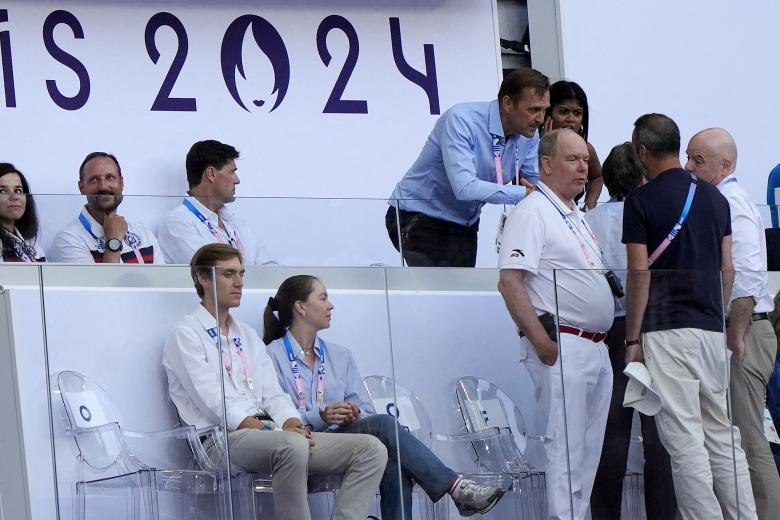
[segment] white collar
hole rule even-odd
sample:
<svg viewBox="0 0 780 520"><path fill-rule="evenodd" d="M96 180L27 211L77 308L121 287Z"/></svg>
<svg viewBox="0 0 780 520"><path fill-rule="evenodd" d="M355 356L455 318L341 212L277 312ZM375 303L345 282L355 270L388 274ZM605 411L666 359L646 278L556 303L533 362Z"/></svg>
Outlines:
<svg viewBox="0 0 780 520"><path fill-rule="evenodd" d="M233 214L227 206L228 205L224 205L217 210L217 212L213 212L205 206L194 196L188 194L187 198L206 219L210 219L212 215L216 214L220 218L225 221L229 221L233 218Z"/></svg>

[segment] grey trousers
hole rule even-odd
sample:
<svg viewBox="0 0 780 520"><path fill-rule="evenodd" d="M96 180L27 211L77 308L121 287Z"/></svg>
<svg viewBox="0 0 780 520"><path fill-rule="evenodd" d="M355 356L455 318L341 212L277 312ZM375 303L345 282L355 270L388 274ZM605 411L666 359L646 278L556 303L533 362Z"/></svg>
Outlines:
<svg viewBox="0 0 780 520"><path fill-rule="evenodd" d="M769 444L764 435L763 426L763 413L766 401L766 386L774 368L777 346L777 339L769 320L761 320L752 323L745 336L746 354L742 363L737 363L732 356L731 365L730 386L733 424L740 429L743 449L746 455L759 520L777 519L780 512L780 479Z"/></svg>
<svg viewBox="0 0 780 520"><path fill-rule="evenodd" d="M365 520L372 502L375 498L387 461L387 451L380 441L373 436L361 434L313 433L315 445L310 454L308 440L299 434L285 431L262 431L254 429L241 429L228 434L231 461L248 471L268 474L272 474L273 494L277 520L311 520L307 499L307 474L343 474L341 489L337 496L331 518L335 520ZM213 446L206 446L209 456L213 456Z"/></svg>

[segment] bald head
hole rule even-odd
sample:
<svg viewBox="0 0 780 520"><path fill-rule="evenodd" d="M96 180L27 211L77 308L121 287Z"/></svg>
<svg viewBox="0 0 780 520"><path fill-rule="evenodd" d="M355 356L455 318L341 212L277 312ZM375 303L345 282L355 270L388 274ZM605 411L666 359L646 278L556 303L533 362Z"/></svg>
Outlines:
<svg viewBox="0 0 780 520"><path fill-rule="evenodd" d="M695 174L703 180L711 184L716 185L736 170L737 160L737 149L733 137L723 128L710 128L699 132L692 137L686 150L688 159L685 168Z"/></svg>

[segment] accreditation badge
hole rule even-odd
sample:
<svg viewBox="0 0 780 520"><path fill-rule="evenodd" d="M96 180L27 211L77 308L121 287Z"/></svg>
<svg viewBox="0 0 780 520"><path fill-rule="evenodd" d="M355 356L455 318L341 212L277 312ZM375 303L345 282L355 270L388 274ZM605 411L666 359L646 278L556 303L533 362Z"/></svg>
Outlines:
<svg viewBox="0 0 780 520"><path fill-rule="evenodd" d="M508 216L511 210L509 206L503 205L501 213L499 219L495 241L496 249L496 253L500 253L501 246L503 238L504 231Z"/></svg>

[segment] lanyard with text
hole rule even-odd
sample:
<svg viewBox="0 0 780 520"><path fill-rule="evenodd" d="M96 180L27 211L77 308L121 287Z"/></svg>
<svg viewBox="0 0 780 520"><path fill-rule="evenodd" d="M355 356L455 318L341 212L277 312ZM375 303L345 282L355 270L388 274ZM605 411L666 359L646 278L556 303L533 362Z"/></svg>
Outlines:
<svg viewBox="0 0 780 520"><path fill-rule="evenodd" d="M248 386L253 395L255 394L251 370L249 362L241 340L239 337L234 337L233 340L237 353L242 363L244 371L244 375ZM219 333L216 327L207 329L209 336L214 339L220 351L221 356L224 368L227 372L229 377L233 378L232 373L232 362L229 357L229 356L220 346L218 337Z"/></svg>
<svg viewBox="0 0 780 520"><path fill-rule="evenodd" d="M561 216L568 227L577 240L587 261L593 269L599 269L589 253L582 234L579 225L575 226L570 217L566 215L545 191L544 189L539 189L539 190L555 208ZM600 248L598 241L596 237L583 218L580 221L587 231L593 242L599 249L598 253L605 268L609 268L603 253ZM590 247L593 248L592 244Z"/></svg>
<svg viewBox="0 0 780 520"><path fill-rule="evenodd" d="M491 134L492 136L492 146L496 172L497 182L500 186L504 184L503 168L502 161L503 152L501 148L501 136ZM515 149L515 177L517 185L520 186L520 168L518 148L516 144ZM504 148L505 150L506 144L505 142Z"/></svg>
<svg viewBox="0 0 780 520"><path fill-rule="evenodd" d="M298 409L301 414L306 413L306 403L304 386L297 359L289 339L288 334L283 335L283 340L286 352L291 365L292 372L296 389L296 395L298 403ZM318 370L318 374L316 396L317 405L320 410L324 409L325 399L325 372L326 352L325 345L322 339L318 338L320 349L320 364Z"/></svg>
<svg viewBox="0 0 780 520"><path fill-rule="evenodd" d="M105 241L103 238L95 236L90 223L82 212L79 216L79 220L87 232L96 240L97 246L100 252L105 252ZM138 263L141 264L145 263L142 255L136 244L131 245L128 240L130 234L129 230L124 241L131 246ZM121 262L121 255L120 260Z"/></svg>
<svg viewBox="0 0 780 520"><path fill-rule="evenodd" d="M209 231L216 240L220 243L224 243L222 235L217 228L215 228L201 212L193 205L191 201L185 198L183 201L183 205L201 221L205 225L206 225ZM240 251L244 256L245 252L244 247L236 232L232 238L229 232L225 229L225 233L228 237L228 243Z"/></svg>
<svg viewBox="0 0 780 520"><path fill-rule="evenodd" d="M648 267L652 265L659 256L663 253L678 234L689 213L695 193L698 181L698 179L695 175L691 174L691 182L683 210L677 222L667 236L649 257L648 260ZM736 181L735 177L728 182Z"/></svg>

